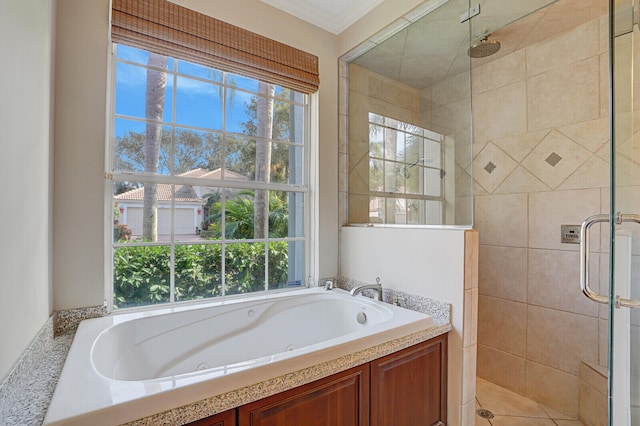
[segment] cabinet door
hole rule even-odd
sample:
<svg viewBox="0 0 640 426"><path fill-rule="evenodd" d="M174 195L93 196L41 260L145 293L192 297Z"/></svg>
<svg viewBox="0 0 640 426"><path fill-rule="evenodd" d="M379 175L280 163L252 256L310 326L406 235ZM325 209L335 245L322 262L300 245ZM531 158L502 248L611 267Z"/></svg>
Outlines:
<svg viewBox="0 0 640 426"><path fill-rule="evenodd" d="M446 334L419 344L371 362L371 426L377 426L400 425L405 426L446 425L446 367L447 363Z"/></svg>
<svg viewBox="0 0 640 426"><path fill-rule="evenodd" d="M219 413L201 420L190 423L186 426L236 426L236 410L232 409L224 412L223 413Z"/></svg>
<svg viewBox="0 0 640 426"><path fill-rule="evenodd" d="M329 426L367 426L369 414L369 365L365 364L291 390L242 406L238 408L238 426Z"/></svg>

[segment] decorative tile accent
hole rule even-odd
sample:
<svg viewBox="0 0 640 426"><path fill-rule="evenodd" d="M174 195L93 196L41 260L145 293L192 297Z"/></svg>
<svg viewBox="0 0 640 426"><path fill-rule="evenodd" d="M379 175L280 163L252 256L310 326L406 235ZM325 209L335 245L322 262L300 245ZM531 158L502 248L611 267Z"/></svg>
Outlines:
<svg viewBox="0 0 640 426"><path fill-rule="evenodd" d="M489 193L493 193L496 188L503 182L516 167L517 163L496 145L490 141L484 148L474 159L474 166L475 170L483 170L487 173L481 172L475 173L475 180Z"/></svg>
<svg viewBox="0 0 640 426"><path fill-rule="evenodd" d="M487 163L488 164L484 167L484 171L485 169L490 175L495 169L496 167L491 161Z"/></svg>
<svg viewBox="0 0 640 426"><path fill-rule="evenodd" d="M558 153L552 152L545 160L547 163L553 167L555 167L562 159L562 157L557 154Z"/></svg>
<svg viewBox="0 0 640 426"><path fill-rule="evenodd" d="M556 130L552 130L529 155L525 159L522 164L525 168L551 188L555 189L569 176L576 170L591 156L590 152L574 142L563 134ZM546 160L550 158L554 159L553 153L562 158L562 163L560 167L553 167L551 163Z"/></svg>

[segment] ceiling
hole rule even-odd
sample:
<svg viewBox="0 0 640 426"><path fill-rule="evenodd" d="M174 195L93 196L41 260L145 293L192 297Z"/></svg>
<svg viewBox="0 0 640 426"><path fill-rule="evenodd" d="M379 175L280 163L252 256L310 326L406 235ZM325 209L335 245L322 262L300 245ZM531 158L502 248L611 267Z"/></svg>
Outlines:
<svg viewBox="0 0 640 426"><path fill-rule="evenodd" d="M261 1L310 23L336 35L339 34L385 0L261 0Z"/></svg>

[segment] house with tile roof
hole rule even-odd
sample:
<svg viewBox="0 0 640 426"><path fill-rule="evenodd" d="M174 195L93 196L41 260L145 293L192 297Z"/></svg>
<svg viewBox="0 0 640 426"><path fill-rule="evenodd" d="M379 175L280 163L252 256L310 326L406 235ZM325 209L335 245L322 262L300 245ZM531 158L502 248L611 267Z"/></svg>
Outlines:
<svg viewBox="0 0 640 426"><path fill-rule="evenodd" d="M174 204L174 235L196 235L197 229L201 227L203 219L203 207L207 202L205 195L214 192L210 186L201 186L179 185L175 187ZM142 222L143 214L144 186L117 195L113 198L120 214L119 222L128 226L134 237L142 235L143 224ZM158 235L169 235L171 231L171 209L172 185L166 184L157 184L157 199ZM247 180L246 176L227 170L217 169L210 171L198 168L179 175L185 177L222 180Z"/></svg>

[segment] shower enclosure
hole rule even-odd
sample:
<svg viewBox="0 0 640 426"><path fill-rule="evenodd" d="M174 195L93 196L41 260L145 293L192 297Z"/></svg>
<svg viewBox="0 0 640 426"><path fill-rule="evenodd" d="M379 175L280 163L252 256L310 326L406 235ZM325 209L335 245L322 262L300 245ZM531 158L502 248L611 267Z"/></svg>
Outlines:
<svg viewBox="0 0 640 426"><path fill-rule="evenodd" d="M426 1L423 16L374 36L349 58L349 144L341 147L343 185L341 223L392 226L472 225L480 231L480 292L478 319L478 376L530 398L569 417L592 421L611 412L612 424L640 424L640 371L638 351L640 313L616 307L616 296L637 300L640 292L634 285L640 277L640 225L614 221L618 211L631 221L640 213L640 150L635 139L640 95L638 91L638 6L630 0L569 0L549 1ZM582 220L593 215L614 220L589 226L588 265L581 253L576 239ZM580 263L582 259L594 293L602 295L602 305L587 299L580 290ZM601 394L590 392L585 373L611 379Z"/></svg>

